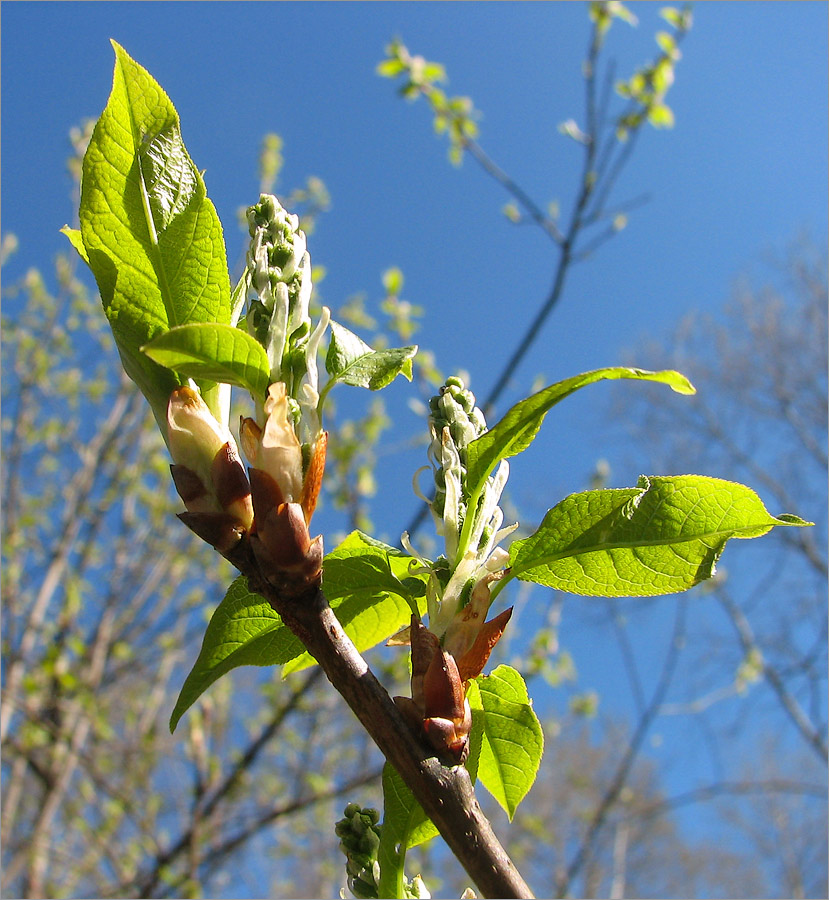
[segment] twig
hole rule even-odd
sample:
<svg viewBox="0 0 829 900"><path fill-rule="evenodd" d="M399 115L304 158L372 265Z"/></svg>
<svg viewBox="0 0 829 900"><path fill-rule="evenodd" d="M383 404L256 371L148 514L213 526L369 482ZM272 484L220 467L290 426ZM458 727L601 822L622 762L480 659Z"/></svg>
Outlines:
<svg viewBox="0 0 829 900"><path fill-rule="evenodd" d="M627 780L630 770L651 725L660 713L661 707L674 673L684 632L686 600L683 596L678 601L674 629L658 683L649 705L640 718L639 723L618 766L611 782L594 813L584 838L557 887L557 896L562 897L566 895L574 878L586 863L595 841L612 807L618 798Z"/></svg>
<svg viewBox="0 0 829 900"><path fill-rule="evenodd" d="M717 593L718 600L733 623L745 655L752 653L759 654L762 674L777 697L783 708L805 741L824 763L829 759L829 751L821 733L814 725L795 698L787 688L777 670L764 659L748 619L736 603L728 595L722 588Z"/></svg>
<svg viewBox="0 0 829 900"><path fill-rule="evenodd" d="M824 800L826 796L826 788L822 785L785 779L770 779L765 781L751 782L718 782L655 802L644 809L631 814L631 819L646 820L660 816L681 806L707 801L719 796L749 796L760 794L778 793L809 797Z"/></svg>
<svg viewBox="0 0 829 900"><path fill-rule="evenodd" d="M416 739L389 696L343 630L321 590L314 588L294 600L282 597L255 573L248 570L249 586L263 595L317 661L330 681L346 701L388 761L394 766L450 848L484 896L504 898L530 898L534 896L498 840L477 801L468 772L462 766L447 768L437 760L430 749Z"/></svg>

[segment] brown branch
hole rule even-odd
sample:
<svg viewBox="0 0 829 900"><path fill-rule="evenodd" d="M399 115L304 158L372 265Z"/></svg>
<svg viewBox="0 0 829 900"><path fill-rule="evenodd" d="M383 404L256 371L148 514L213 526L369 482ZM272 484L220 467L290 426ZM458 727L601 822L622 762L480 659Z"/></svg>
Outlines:
<svg viewBox="0 0 829 900"><path fill-rule="evenodd" d="M250 588L263 595L320 665L329 680L345 700L388 761L393 765L483 895L487 897L514 898L533 898L532 893L496 837L478 802L467 770L461 767L444 767L425 744L418 741L401 716L397 708L344 631L319 588L312 588L293 599L280 595L249 566L245 566Z"/></svg>

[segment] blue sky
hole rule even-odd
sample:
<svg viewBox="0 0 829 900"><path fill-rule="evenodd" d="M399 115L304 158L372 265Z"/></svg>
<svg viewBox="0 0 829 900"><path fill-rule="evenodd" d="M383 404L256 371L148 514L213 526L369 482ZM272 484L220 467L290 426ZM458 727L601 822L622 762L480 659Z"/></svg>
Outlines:
<svg viewBox="0 0 829 900"><path fill-rule="evenodd" d="M17 234L21 248L4 273L9 282L33 265L44 268L65 243L57 229L73 218L66 167L68 128L101 112L111 86L113 37L162 84L180 112L183 136L225 224L230 260L237 259L243 242L233 223L237 208L257 199L256 162L263 133L276 130L283 138L286 163L277 190L291 189L313 174L323 179L333 198L309 245L314 262L326 266L323 299L334 308L359 290L378 300L382 270L399 265L406 278L403 296L427 310L417 341L434 351L441 368L468 370L473 390L483 396L548 290L556 260L552 245L536 228L511 226L499 212L508 197L469 160L458 170L447 162L445 141L434 136L425 104L405 104L374 70L390 37L399 36L410 49L447 66L450 93L469 94L482 112L480 141L489 154L542 205L557 198L566 210L582 163L577 146L556 131L562 120L584 118L580 66L589 36L586 9L582 3L137 3L14 2L2 5L2 229ZM649 202L631 214L629 227L570 275L565 296L517 373L503 403L517 401L540 373L548 383L588 369L620 363L625 351L647 335L665 334L689 308L718 313L736 276L804 230L820 245L827 240L827 5L821 2L710 3L698 4L669 99L677 124L671 132L646 131L614 196L620 202L647 193ZM582 489L597 457L612 456L602 422L610 388L599 385L559 407L510 481L515 500L537 518L567 492ZM654 56L659 4L630 3L640 26L615 25L607 44L620 76ZM420 452L392 460L377 471L381 487L396 497L391 514L374 518L392 542L417 507L410 486L411 472L424 461ZM417 425L403 384L390 393L407 434ZM612 698L614 673L600 663L594 685Z"/></svg>
<svg viewBox="0 0 829 900"><path fill-rule="evenodd" d="M22 247L5 274L10 279L64 247L57 228L72 218L65 167L68 129L82 118L98 116L109 91L113 59L108 39L113 36L162 83L180 111L184 138L225 224L230 260L237 259L242 240L233 223L236 210L257 197L256 162L261 134L274 130L284 137L286 165L278 189L288 189L313 174L323 178L334 200L311 243L312 259L327 268L323 299L334 308L357 290L378 298L382 270L396 264L406 275L405 297L428 310L418 339L446 369L460 367L471 373L472 388L482 395L549 288L555 257L551 244L536 228L511 226L498 212L508 197L468 159L459 171L447 164L445 143L434 135L426 106L405 104L374 70L390 37L398 34L413 51L447 65L450 92L470 95L482 112L481 143L542 206L556 198L567 208L581 163L578 148L555 130L563 119L583 117L579 66L587 41L586 9L575 3L24 3L2 5L3 230L17 233ZM805 228L819 244L827 237L826 8L825 3L700 4L669 99L678 120L673 131L645 133L615 195L620 202L646 193L650 202L631 214L629 227L571 274L564 300L520 369L507 400L514 401L539 373L549 381L619 361L621 352L645 335L665 333L687 308L719 309L732 279L769 247L779 247ZM653 56L658 5L634 4L640 27L615 26L607 45L621 75ZM581 398L560 415L582 422L591 400ZM589 452L577 472L592 465Z"/></svg>

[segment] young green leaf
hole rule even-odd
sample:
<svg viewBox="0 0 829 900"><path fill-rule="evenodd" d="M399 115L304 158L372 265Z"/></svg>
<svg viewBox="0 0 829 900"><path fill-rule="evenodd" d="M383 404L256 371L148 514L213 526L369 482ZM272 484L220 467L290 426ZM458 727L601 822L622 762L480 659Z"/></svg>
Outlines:
<svg viewBox="0 0 829 900"><path fill-rule="evenodd" d="M326 391L335 383L339 382L372 390L378 390L390 384L397 375L401 374L410 381L412 377L412 359L417 351L417 346L387 349L375 351L348 329L331 320L331 337L326 358L326 369L331 379Z"/></svg>
<svg viewBox="0 0 829 900"><path fill-rule="evenodd" d="M83 238L80 230L71 228L67 224L60 230L67 238L72 246L81 257L84 262L89 266L89 261L86 249L83 242Z"/></svg>
<svg viewBox="0 0 829 900"><path fill-rule="evenodd" d="M658 128L672 128L674 124L674 116L672 110L666 104L658 103L649 107L647 115L650 124Z"/></svg>
<svg viewBox="0 0 829 900"><path fill-rule="evenodd" d="M360 652L374 647L409 623L413 609L425 615L426 574L411 575L409 569L413 558L356 530L324 559L322 588L344 629ZM314 664L313 658L305 652L284 666L284 676Z"/></svg>
<svg viewBox="0 0 829 900"><path fill-rule="evenodd" d="M206 689L222 675L234 668L243 665L267 666L286 662L303 652L302 644L282 622L281 618L259 594L249 591L246 578L239 576L233 581L208 625L197 661L184 683L170 720L170 731L174 731L181 717Z"/></svg>
<svg viewBox="0 0 829 900"><path fill-rule="evenodd" d="M344 629L361 652L376 645L409 623L413 607L425 614L425 575L411 575L408 569L411 559L393 548L354 531L340 546L325 557L323 568L323 590ZM285 665L283 675L311 666L314 661L279 616L261 596L248 590L246 578L239 577L232 584L211 618L199 655L183 686L171 719L172 730L183 714L211 684L227 672L241 665Z"/></svg>
<svg viewBox="0 0 829 900"><path fill-rule="evenodd" d="M269 385L270 373L267 355L261 345L250 335L238 328L226 324L201 323L175 327L160 334L140 349L157 363L187 376L236 385L247 389L256 399L264 400Z"/></svg>
<svg viewBox="0 0 829 900"><path fill-rule="evenodd" d="M612 367L584 373L554 384L515 404L495 426L470 443L467 449L467 490L470 498L478 498L488 476L502 459L514 456L526 449L534 439L547 412L556 404L582 387L602 380L623 379L647 380L666 384L680 394L695 394L694 386L680 373L670 370L652 372L636 368Z"/></svg>
<svg viewBox="0 0 829 900"><path fill-rule="evenodd" d="M119 45L113 42L116 58L112 90L107 105L97 123L84 159L80 208L80 231L86 260L92 269L125 369L145 394L161 426L165 422L167 399L179 380L140 352L141 347L170 327L195 322L228 322L230 317L230 287L221 225L211 202L207 199L203 179L189 157L181 138L178 115L169 98L146 70L133 61ZM209 406L215 395L211 383L199 385ZM69 233L70 241L77 247L76 237Z"/></svg>
<svg viewBox="0 0 829 900"><path fill-rule="evenodd" d="M477 679L482 715L478 716L482 724L482 736L477 767L477 775L481 782L512 819L519 804L535 780L543 751L544 740L541 726L532 708L523 678L515 669L501 664L489 675ZM473 707L473 723L477 714Z"/></svg>
<svg viewBox="0 0 829 900"><path fill-rule="evenodd" d="M522 580L539 583L572 593L595 596L649 596L683 591L712 576L726 542L731 538L759 537L778 525L803 526L811 524L793 515L774 517L768 513L758 496L746 486L714 478L690 475L671 477L641 477L637 488L596 490L573 494L547 512L538 530L530 537L514 542L510 548L510 574Z"/></svg>

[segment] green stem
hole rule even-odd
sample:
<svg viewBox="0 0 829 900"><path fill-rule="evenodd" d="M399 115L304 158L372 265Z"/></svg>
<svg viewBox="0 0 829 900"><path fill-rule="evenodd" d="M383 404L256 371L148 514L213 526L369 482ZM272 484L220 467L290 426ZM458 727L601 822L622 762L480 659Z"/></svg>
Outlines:
<svg viewBox="0 0 829 900"><path fill-rule="evenodd" d="M251 284L251 274L250 269L247 265L244 271L232 293L231 298L231 315L229 324L233 327L237 325L246 300L246 296Z"/></svg>
<svg viewBox="0 0 829 900"><path fill-rule="evenodd" d="M511 568L507 568L504 573L503 577L494 582L490 588L490 594L491 602L493 602L498 595L503 589L516 576Z"/></svg>
<svg viewBox="0 0 829 900"><path fill-rule="evenodd" d="M488 476L481 481L481 482L470 497L467 506L467 513L459 536L457 553L453 562L453 569L457 567L463 559L469 547L471 532L474 527L476 519L480 511L480 505L482 494L488 478Z"/></svg>
<svg viewBox="0 0 829 900"><path fill-rule="evenodd" d="M378 896L384 898L395 898L395 900L404 900L404 869L406 850L405 844L407 836L406 834L399 842L393 838L385 838L387 829L385 820L381 832L381 839L378 854L378 860L380 864L380 878L378 886Z"/></svg>

